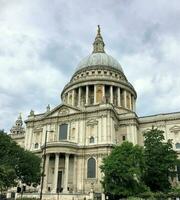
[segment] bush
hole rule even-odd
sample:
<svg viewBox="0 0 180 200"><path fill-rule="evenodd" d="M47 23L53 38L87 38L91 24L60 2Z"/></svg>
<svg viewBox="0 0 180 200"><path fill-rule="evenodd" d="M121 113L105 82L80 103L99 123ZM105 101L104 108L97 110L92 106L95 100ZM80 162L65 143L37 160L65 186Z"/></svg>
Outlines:
<svg viewBox="0 0 180 200"><path fill-rule="evenodd" d="M154 192L154 198L157 200L164 200L168 199L168 195L164 193L160 192L156 192L155 194Z"/></svg>
<svg viewBox="0 0 180 200"><path fill-rule="evenodd" d="M147 192L145 192L138 195L138 197L145 199L152 200L154 200L155 199L153 193L149 191Z"/></svg>
<svg viewBox="0 0 180 200"><path fill-rule="evenodd" d="M151 200L167 200L169 198L175 198L179 197L180 199L180 189L176 189L172 190L172 191L168 193L164 193L160 192L153 193L149 191L149 192L142 193L137 196L139 197L146 200L146 199ZM133 198L132 200L134 200Z"/></svg>

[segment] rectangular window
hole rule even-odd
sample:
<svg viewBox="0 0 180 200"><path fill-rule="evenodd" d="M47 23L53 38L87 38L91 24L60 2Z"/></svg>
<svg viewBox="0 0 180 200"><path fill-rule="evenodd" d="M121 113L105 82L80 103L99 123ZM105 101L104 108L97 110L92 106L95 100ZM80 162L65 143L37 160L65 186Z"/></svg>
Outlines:
<svg viewBox="0 0 180 200"><path fill-rule="evenodd" d="M59 126L59 140L67 140L67 136L68 126L67 124L63 124Z"/></svg>
<svg viewBox="0 0 180 200"><path fill-rule="evenodd" d="M126 136L122 136L122 140L125 141L126 140Z"/></svg>

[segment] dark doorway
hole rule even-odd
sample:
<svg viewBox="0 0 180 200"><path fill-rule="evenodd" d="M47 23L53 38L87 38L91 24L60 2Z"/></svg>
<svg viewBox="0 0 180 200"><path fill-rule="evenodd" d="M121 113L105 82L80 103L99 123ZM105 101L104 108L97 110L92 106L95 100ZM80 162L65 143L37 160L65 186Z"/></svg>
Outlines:
<svg viewBox="0 0 180 200"><path fill-rule="evenodd" d="M57 193L62 192L62 188L63 190L62 185L62 171L60 171L58 172L58 176L57 189Z"/></svg>

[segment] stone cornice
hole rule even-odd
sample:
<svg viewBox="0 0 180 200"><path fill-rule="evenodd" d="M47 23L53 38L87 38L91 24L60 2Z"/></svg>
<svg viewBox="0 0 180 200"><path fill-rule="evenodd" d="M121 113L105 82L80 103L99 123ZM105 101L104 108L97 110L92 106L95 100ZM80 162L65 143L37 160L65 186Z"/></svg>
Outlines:
<svg viewBox="0 0 180 200"><path fill-rule="evenodd" d="M107 150L110 149L112 149L114 146L114 144L103 144L85 145L78 145L78 143L69 142L69 141L64 142L62 141L58 141L60 142L55 142L47 143L46 152L49 153L65 153L81 155L91 155L91 156L95 154L97 155L102 154L107 154ZM40 151L32 151L35 153L40 153ZM43 147L43 146L42 146L41 151L42 153ZM95 152L97 153L94 153Z"/></svg>
<svg viewBox="0 0 180 200"><path fill-rule="evenodd" d="M67 122L88 119L96 118L98 117L105 116L110 112L112 117L114 117L117 123L121 125L128 125L129 123L138 125L138 119L136 114L135 113L128 110L127 109L127 113L120 114L119 115L112 104L108 104L107 106L106 104L104 105L95 107L94 106L92 110L90 109L82 109L81 112L66 114L68 115L54 116L45 116L40 119L32 119L26 120L26 123L27 127L33 127L34 125L34 123L39 122L38 126L39 125L44 125L50 123L62 122L66 121Z"/></svg>
<svg viewBox="0 0 180 200"><path fill-rule="evenodd" d="M9 134L9 136L13 139L24 139L25 138L25 134Z"/></svg>
<svg viewBox="0 0 180 200"><path fill-rule="evenodd" d="M154 115L147 116L141 117L139 117L139 123L142 124L150 123L154 123L162 121L167 121L180 120L180 112L176 112L172 113L166 113Z"/></svg>
<svg viewBox="0 0 180 200"><path fill-rule="evenodd" d="M109 66L104 66L100 65L102 66L96 65L92 66L89 66L81 69L75 72L72 77L71 80L72 81L74 77L80 73L85 72L91 70L105 70L112 71L116 73L118 73L124 76L125 79L127 80L127 79L123 72L113 67Z"/></svg>
<svg viewBox="0 0 180 200"><path fill-rule="evenodd" d="M93 114L98 112L98 115L102 115L100 114L103 113L109 110L114 110L112 111L117 112L111 107L113 106L107 106L104 108L105 107L101 108L97 107L96 109L90 110L82 109L81 112L74 113L70 113L66 115L56 116L44 116L41 118L36 119L36 118L29 119L25 121L26 123L29 122L34 122L47 120L51 119L49 120L56 119L61 119L63 120L67 118L68 122L70 120L78 120L83 118L88 114ZM73 117L76 116L76 119Z"/></svg>

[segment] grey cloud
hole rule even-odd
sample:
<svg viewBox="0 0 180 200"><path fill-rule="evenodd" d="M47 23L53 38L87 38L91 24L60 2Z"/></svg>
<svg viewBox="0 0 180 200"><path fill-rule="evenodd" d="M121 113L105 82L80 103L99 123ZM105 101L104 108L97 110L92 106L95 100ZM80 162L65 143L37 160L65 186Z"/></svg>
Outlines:
<svg viewBox="0 0 180 200"><path fill-rule="evenodd" d="M117 58L122 65L125 73L134 86L138 93L137 110L139 115L155 114L159 112L167 112L180 110L179 101L180 82L178 78L180 74L180 60L178 54L180 50L180 4L179 0L170 1L166 0L157 0L157 2L137 0L132 1L128 0L97 0L96 2L89 0L85 2L81 0L60 1L38 0L25 1L21 0L8 1L2 0L0 15L0 76L1 80L0 89L0 128L4 128L8 130L14 122L19 112L23 112L24 119L32 107L37 112L43 112L48 102L54 106L60 103L59 95L63 88L70 78L74 71L79 61L92 52L92 43L95 37L97 24L100 24L102 28L102 33L106 46L106 52Z"/></svg>

